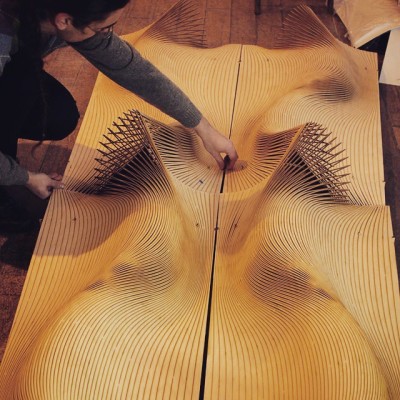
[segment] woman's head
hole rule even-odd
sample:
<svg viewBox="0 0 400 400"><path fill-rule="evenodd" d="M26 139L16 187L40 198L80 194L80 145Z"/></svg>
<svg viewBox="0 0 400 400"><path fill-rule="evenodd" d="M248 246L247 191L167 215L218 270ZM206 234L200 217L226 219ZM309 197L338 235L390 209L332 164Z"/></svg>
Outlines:
<svg viewBox="0 0 400 400"><path fill-rule="evenodd" d="M114 24L122 13L122 10L129 0L9 0L14 4L21 23L19 30L19 38L20 46L24 48L26 52L31 54L33 59L41 59L41 34L44 33L57 35L67 41L76 42L92 36L97 32L104 32L103 27Z"/></svg>
<svg viewBox="0 0 400 400"><path fill-rule="evenodd" d="M112 13L123 8L130 0L40 0L35 3L40 3L40 19L53 21L58 14L68 14L72 19L72 24L77 28L83 28L90 25L94 22L103 21Z"/></svg>
<svg viewBox="0 0 400 400"><path fill-rule="evenodd" d="M129 0L19 0L23 2L26 1L35 3L35 11L37 18L40 22L41 30L46 33L55 34L67 42L76 42L84 40L99 32L103 33L107 32L111 34L112 28L122 14L122 10Z"/></svg>

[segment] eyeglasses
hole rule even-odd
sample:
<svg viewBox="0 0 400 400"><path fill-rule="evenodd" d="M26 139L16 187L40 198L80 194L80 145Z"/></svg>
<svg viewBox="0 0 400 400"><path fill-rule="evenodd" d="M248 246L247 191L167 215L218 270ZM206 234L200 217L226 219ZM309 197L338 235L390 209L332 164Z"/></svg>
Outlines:
<svg viewBox="0 0 400 400"><path fill-rule="evenodd" d="M104 39L110 39L113 33L114 27L114 26L116 23L115 21L114 23L105 27L95 29L93 28L89 25L87 26L91 31L97 33L95 34L100 34L102 35Z"/></svg>

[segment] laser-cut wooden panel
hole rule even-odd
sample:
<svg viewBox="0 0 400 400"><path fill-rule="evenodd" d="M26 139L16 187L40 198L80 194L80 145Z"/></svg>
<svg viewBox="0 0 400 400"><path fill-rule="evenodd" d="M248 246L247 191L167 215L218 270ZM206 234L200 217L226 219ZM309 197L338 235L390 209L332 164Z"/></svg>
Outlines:
<svg viewBox="0 0 400 400"><path fill-rule="evenodd" d="M0 372L0 397L7 399L71 399L170 398L255 399L284 397L289 399L398 398L400 394L399 363L399 297L390 216L384 197L376 60L372 55L345 46L334 39L307 7L300 7L290 15L278 49L268 50L253 46L231 45L216 49L202 49L203 31L197 22L192 30L193 9L182 1L157 23L127 39L186 91L211 122L234 141L242 158L232 172L222 173L202 147L198 138L140 99L100 75L66 173L66 189L53 194L38 241Z"/></svg>
<svg viewBox="0 0 400 400"><path fill-rule="evenodd" d="M391 223L387 208L345 204L344 192L337 192L339 197L334 200L329 188L339 189L332 183L321 184L321 176L317 178L307 167L307 151L316 162L320 148L322 157L316 164L323 165L323 159L334 161L329 147L321 144L329 142L329 138L315 138L302 147L301 143L295 143L296 151L283 157L277 172L263 185L241 193L241 202L237 193L223 195L221 210L221 228L217 245L210 340L207 374L206 398L288 398L292 399L323 398L395 398L396 383L388 384L398 369L398 359L385 356L388 348L381 342L382 326L372 323L371 317L379 313L377 304L370 298L366 299L363 287L373 287L374 296L379 297L386 284L387 267L395 258L392 250L388 252L378 244L383 236L391 243ZM388 325L395 324L391 329L398 334L398 324L388 316ZM300 135L307 138L307 130L316 128L308 124ZM224 221L233 221L232 225L224 224ZM382 256L389 262L385 267ZM392 294L397 296L395 287ZM394 270L391 275L396 280Z"/></svg>

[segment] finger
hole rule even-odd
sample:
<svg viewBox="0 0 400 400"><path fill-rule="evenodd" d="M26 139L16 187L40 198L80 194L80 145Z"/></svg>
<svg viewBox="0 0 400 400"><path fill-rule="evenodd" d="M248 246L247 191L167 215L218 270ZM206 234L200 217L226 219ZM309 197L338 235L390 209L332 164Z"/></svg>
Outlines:
<svg viewBox="0 0 400 400"><path fill-rule="evenodd" d="M54 189L63 189L64 187L64 183L60 181L54 180L50 183L50 184L48 188L51 192Z"/></svg>
<svg viewBox="0 0 400 400"><path fill-rule="evenodd" d="M225 166L224 160L218 152L212 152L211 155L213 156L217 163L220 169L223 170Z"/></svg>
<svg viewBox="0 0 400 400"><path fill-rule="evenodd" d="M63 177L61 177L63 176L55 172L52 173L48 176L54 180L61 181Z"/></svg>
<svg viewBox="0 0 400 400"><path fill-rule="evenodd" d="M227 157L226 168L230 170L233 169L233 168L235 164L238 159L238 155L235 149L234 149L229 153L228 152Z"/></svg>
<svg viewBox="0 0 400 400"><path fill-rule="evenodd" d="M63 182L59 181L57 181L57 182L53 187L57 189L64 189L65 186Z"/></svg>
<svg viewBox="0 0 400 400"><path fill-rule="evenodd" d="M51 195L51 190L47 189L42 191L38 193L37 192L38 197L39 197L43 200L47 198Z"/></svg>

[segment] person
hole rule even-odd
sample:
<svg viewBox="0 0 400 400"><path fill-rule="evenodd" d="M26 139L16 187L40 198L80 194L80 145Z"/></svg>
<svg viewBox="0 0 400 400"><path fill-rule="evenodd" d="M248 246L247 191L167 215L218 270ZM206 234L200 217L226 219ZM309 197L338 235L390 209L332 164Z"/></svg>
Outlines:
<svg viewBox="0 0 400 400"><path fill-rule="evenodd" d="M67 89L53 77L43 70L43 56L64 45L70 45L107 76L125 88L135 93L187 127L194 129L201 139L206 150L214 157L220 168L232 169L238 157L234 144L212 127L206 119L183 92L153 65L142 57L137 51L114 33L113 29L129 0L0 0L0 118L1 122L0 141L0 186L24 185L42 200L49 197L53 189L63 187L62 178L59 174L47 174L24 170L16 160L18 138L37 140L61 140L76 128L79 116L75 101ZM227 156L223 160L221 153Z"/></svg>

